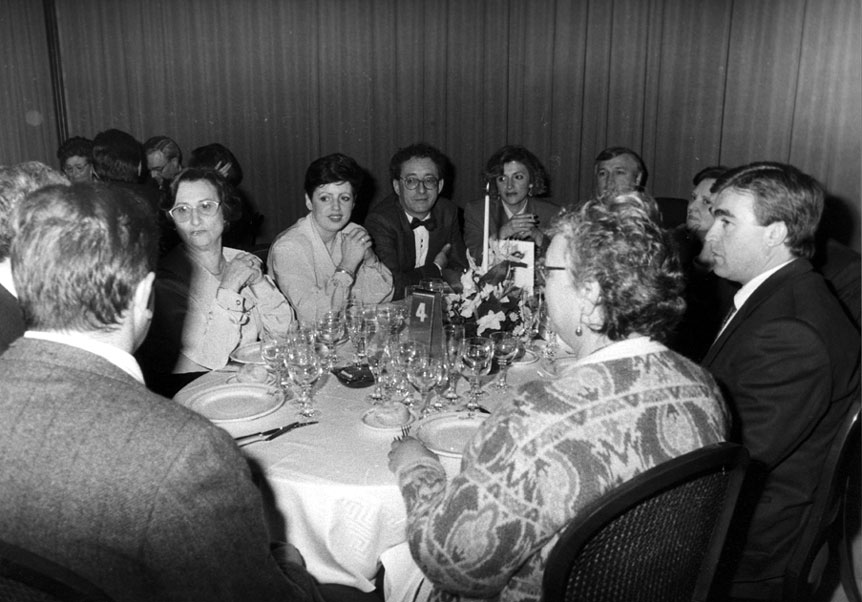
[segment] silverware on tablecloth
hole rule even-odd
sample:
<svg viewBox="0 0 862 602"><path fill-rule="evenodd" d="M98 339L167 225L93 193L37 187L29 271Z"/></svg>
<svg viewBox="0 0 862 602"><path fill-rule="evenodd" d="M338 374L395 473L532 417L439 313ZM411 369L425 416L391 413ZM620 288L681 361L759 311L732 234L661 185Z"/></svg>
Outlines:
<svg viewBox="0 0 862 602"><path fill-rule="evenodd" d="M405 425L401 427L401 435L394 438L395 441L401 441L408 437L410 435L411 425Z"/></svg>
<svg viewBox="0 0 862 602"><path fill-rule="evenodd" d="M311 422L294 422L284 426L253 434L237 437L235 439L236 444L241 447L253 443L263 441L269 441L296 428L318 423L315 421Z"/></svg>

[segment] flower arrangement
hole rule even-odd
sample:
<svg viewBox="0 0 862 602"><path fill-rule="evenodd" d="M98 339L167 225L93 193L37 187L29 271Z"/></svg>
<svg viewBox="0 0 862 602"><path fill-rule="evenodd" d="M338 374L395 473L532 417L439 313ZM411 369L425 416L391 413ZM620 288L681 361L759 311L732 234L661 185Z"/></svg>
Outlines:
<svg viewBox="0 0 862 602"><path fill-rule="evenodd" d="M492 247L489 262L490 267L484 273L468 253L469 269L460 277L461 291L446 296L445 301L446 311L450 322L466 324L468 331L475 325L475 335L481 336L487 332L503 331L510 332L519 337L524 335L526 330L524 308L521 301L523 290L513 284L511 273L513 267L524 264L518 262L518 257L507 253L505 247L495 251Z"/></svg>

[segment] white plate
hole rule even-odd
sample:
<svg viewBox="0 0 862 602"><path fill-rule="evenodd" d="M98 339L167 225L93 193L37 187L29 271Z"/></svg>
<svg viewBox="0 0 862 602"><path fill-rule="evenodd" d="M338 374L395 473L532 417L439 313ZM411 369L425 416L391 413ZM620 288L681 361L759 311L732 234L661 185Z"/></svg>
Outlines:
<svg viewBox="0 0 862 602"><path fill-rule="evenodd" d="M255 419L269 414L280 408L285 402L285 395L276 388L264 384L246 383L234 383L215 386L194 394L182 404L186 407L197 412L215 423L234 422Z"/></svg>
<svg viewBox="0 0 862 602"><path fill-rule="evenodd" d="M362 414L361 420L363 425L374 430L383 431L399 431L404 426L410 425L416 421L416 417L408 411L408 420L402 424L395 426L381 424L376 418L375 413L375 408L371 408Z"/></svg>
<svg viewBox="0 0 862 602"><path fill-rule="evenodd" d="M261 356L260 341L243 345L234 350L230 355L230 359L238 363L247 364L260 364L265 365L265 363Z"/></svg>
<svg viewBox="0 0 862 602"><path fill-rule="evenodd" d="M528 365L534 363L538 361L539 357L537 353L529 349L524 351L524 354L520 357L514 360L513 365Z"/></svg>
<svg viewBox="0 0 862 602"><path fill-rule="evenodd" d="M479 427L486 418L485 414L469 416L466 412L450 412L442 414L429 416L421 421L415 435L421 441L431 450L441 456L460 458L464 449Z"/></svg>

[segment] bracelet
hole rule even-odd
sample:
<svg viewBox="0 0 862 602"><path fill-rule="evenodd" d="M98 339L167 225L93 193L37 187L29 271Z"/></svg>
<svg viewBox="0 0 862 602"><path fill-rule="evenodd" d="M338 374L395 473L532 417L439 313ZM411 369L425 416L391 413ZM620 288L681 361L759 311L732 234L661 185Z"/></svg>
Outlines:
<svg viewBox="0 0 862 602"><path fill-rule="evenodd" d="M336 274L340 273L344 274L349 278L351 282L355 279L354 274L347 270L339 267L335 269L334 273Z"/></svg>

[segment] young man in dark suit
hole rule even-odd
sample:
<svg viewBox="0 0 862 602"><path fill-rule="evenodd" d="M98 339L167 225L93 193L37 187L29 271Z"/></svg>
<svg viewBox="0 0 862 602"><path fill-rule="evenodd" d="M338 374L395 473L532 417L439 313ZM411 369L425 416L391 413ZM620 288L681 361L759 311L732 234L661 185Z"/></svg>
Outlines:
<svg viewBox="0 0 862 602"><path fill-rule="evenodd" d="M808 517L817 482L828 449L841 422L859 396L860 337L823 280L808 261L814 249L814 237L823 207L823 190L815 180L792 166L774 163L755 163L726 172L715 184L714 222L707 233L705 243L714 261L714 273L742 285L734 297L735 312L724 325L702 363L718 380L734 413L736 436L748 449L753 460L748 481L756 486L743 491L740 516L751 516L746 529L731 528L729 538L730 546L742 549L729 594L742 599L780 599L781 578L790 554Z"/></svg>
<svg viewBox="0 0 862 602"><path fill-rule="evenodd" d="M394 291L393 300L404 298L405 286L418 284L423 279L442 278L454 285L459 283L461 274L467 267L465 246L462 238L458 207L451 201L438 195L444 188L447 159L439 150L427 144L419 143L400 149L391 159L390 172L394 193L373 207L365 219L365 227L372 236L376 255L392 273Z"/></svg>
<svg viewBox="0 0 862 602"><path fill-rule="evenodd" d="M0 539L54 561L90 581L114 600L146 601L235 600L312 601L318 596L314 582L301 566L285 561L281 571L271 555L260 499L248 466L230 436L203 417L147 390L132 352L144 338L152 317L150 306L156 238L150 212L127 191L104 184L78 184L70 187L52 186L37 191L22 201L13 215L12 270L27 330L0 358L0 421L5 427L0 442Z"/></svg>

